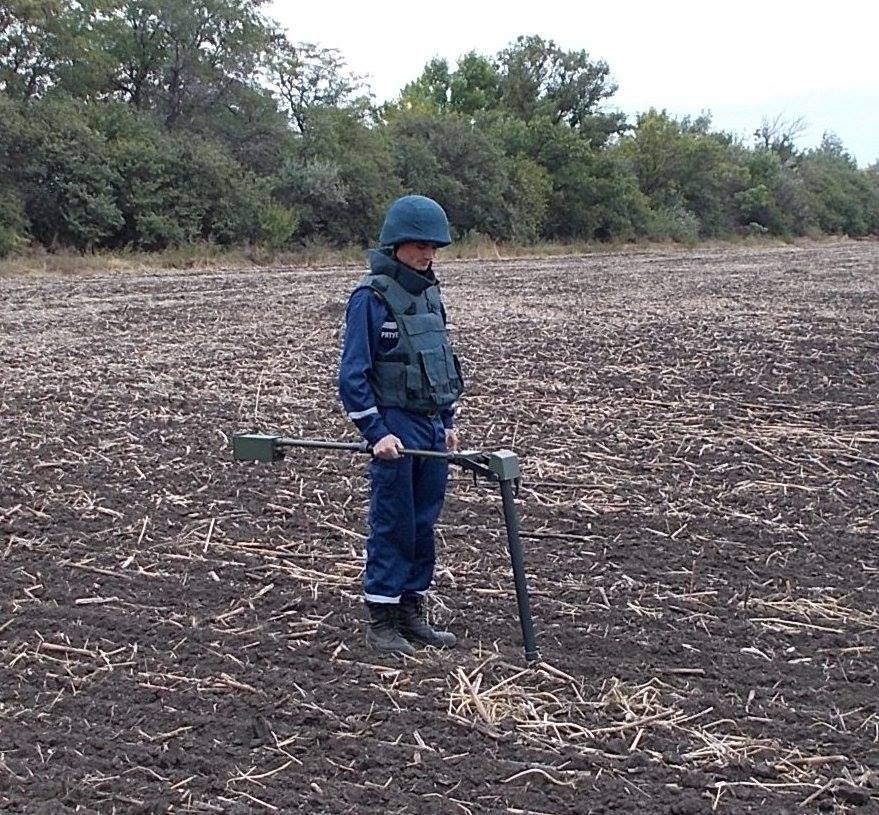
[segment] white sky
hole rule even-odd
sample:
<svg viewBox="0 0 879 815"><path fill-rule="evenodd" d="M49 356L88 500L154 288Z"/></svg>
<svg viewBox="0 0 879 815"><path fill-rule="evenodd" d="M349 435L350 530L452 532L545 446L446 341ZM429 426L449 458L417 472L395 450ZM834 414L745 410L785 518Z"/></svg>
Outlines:
<svg viewBox="0 0 879 815"><path fill-rule="evenodd" d="M265 6L266 15L283 24L292 40L314 42L340 50L354 73L366 74L379 102L395 97L406 83L416 78L428 60L435 56L446 57L453 69L457 58L472 49L490 57L520 35L538 34L569 50L585 49L593 59L605 59L619 88L609 105L632 115L650 107L664 108L676 116L711 111L714 126L747 137L767 118L804 119L807 127L797 142L802 147L816 146L825 130L833 130L863 167L879 159L879 2L866 0L798 0L743 0L720 3L709 0L642 0L596 3L553 0L466 2L459 0L296 3L277 0Z"/></svg>

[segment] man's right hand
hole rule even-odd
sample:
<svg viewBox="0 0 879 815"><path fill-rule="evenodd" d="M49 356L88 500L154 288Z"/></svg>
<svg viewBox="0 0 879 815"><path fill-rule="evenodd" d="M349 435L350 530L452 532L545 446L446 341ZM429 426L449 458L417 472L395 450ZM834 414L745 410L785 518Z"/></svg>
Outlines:
<svg viewBox="0 0 879 815"><path fill-rule="evenodd" d="M373 447L373 455L377 458L385 460L395 460L400 458L400 451L404 449L404 445L399 438L392 434L388 434L378 441Z"/></svg>

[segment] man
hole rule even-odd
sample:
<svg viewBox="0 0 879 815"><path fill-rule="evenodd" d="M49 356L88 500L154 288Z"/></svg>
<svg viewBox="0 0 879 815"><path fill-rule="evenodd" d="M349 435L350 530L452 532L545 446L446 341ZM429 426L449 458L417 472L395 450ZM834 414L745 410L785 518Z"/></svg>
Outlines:
<svg viewBox="0 0 879 815"><path fill-rule="evenodd" d="M412 655L418 646L454 647L455 635L432 628L427 622L425 600L435 568L434 527L443 505L448 469L447 461L399 454L402 449L457 450L458 442L453 420L455 404L463 389L460 367L450 345L440 290L432 266L438 248L451 244L447 217L441 206L430 198L411 194L395 201L388 210L379 238L381 249L370 252L370 270L351 295L346 312L346 328L340 368L340 396L345 409L374 451L369 470L371 490L364 593L370 619L366 641L379 652Z"/></svg>

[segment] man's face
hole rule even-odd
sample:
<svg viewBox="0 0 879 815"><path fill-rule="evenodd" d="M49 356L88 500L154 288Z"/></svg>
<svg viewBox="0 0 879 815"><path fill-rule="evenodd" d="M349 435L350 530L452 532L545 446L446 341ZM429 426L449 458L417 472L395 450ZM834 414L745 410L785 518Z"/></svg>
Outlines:
<svg viewBox="0 0 879 815"><path fill-rule="evenodd" d="M422 272L427 271L431 266L437 252L437 247L431 243L410 242L401 244L397 247L396 254L397 259L408 266Z"/></svg>

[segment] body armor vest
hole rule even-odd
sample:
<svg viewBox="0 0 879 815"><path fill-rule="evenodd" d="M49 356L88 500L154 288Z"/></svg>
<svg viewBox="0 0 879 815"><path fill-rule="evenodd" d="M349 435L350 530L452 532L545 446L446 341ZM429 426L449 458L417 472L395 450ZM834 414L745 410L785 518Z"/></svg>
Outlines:
<svg viewBox="0 0 879 815"><path fill-rule="evenodd" d="M434 285L417 295L412 294L390 276L379 274L369 274L361 282L357 288L371 288L388 306L396 319L399 335L398 344L391 352L377 355L369 380L379 406L403 408L414 412L431 413L453 404L464 390L460 364L452 349L443 319L439 291Z"/></svg>

